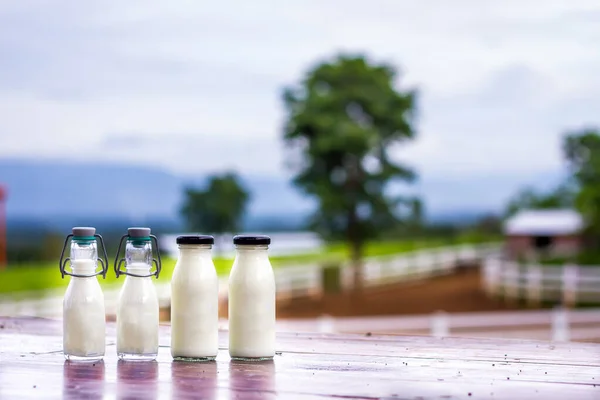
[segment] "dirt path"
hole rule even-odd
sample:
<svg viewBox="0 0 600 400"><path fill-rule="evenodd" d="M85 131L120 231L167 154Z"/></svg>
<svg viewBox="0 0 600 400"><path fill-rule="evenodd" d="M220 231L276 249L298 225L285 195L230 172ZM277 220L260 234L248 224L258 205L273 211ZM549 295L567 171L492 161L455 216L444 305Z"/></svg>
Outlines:
<svg viewBox="0 0 600 400"><path fill-rule="evenodd" d="M393 284L371 288L364 289L361 295L354 295L350 293L332 294L319 298L303 298L288 302L278 302L277 318L303 318L314 317L325 314L336 316L404 315L425 314L441 310L452 312L486 311L515 309L519 307L506 305L499 301L489 298L482 289L479 269L475 268L459 271L452 275L433 278L417 282Z"/></svg>

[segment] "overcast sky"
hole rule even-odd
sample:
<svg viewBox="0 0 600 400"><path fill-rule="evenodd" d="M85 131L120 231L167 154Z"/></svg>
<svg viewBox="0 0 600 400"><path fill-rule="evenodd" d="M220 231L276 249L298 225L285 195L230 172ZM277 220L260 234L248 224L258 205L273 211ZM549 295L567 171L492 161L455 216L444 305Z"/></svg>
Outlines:
<svg viewBox="0 0 600 400"><path fill-rule="evenodd" d="M281 131L283 112L280 96L282 86L295 83L312 64L341 50L365 52L377 61L390 61L404 71L399 87L419 87L419 140L397 154L412 162L422 174L457 177L495 173L517 174L557 169L561 166L560 137L563 130L600 122L600 4L599 0L537 1L424 0L420 1L381 0L225 1L35 1L21 0L0 2L0 157L17 157L108 160L159 165L175 172L203 172L235 167L252 174L277 175L284 173Z"/></svg>

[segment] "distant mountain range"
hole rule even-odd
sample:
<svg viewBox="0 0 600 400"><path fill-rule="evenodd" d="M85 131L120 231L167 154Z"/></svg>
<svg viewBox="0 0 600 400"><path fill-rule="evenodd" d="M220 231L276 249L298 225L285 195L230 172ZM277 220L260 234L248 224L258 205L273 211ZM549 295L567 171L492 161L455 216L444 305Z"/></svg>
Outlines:
<svg viewBox="0 0 600 400"><path fill-rule="evenodd" d="M40 226L46 229L58 229L63 231L74 225L151 225L174 231L182 229L179 213L183 191L186 185L202 185L206 176L179 176L156 168L122 165L86 164L71 162L20 160L0 160L0 184L4 184L8 191L7 211L9 226ZM544 174L483 176L475 178L453 179L423 176L411 192L417 192L424 198L428 219L433 221L468 222L483 214L499 211L508 197L524 184L550 185L561 178L561 173L552 171ZM244 184L253 196L245 222L247 230L256 230L264 227L286 229L300 228L314 205L314 201L302 196L284 177L242 176Z"/></svg>

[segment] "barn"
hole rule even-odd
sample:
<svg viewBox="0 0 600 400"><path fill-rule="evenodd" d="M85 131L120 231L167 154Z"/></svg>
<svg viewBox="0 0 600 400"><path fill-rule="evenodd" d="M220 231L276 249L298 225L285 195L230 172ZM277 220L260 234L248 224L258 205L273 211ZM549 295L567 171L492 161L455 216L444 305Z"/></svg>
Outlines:
<svg viewBox="0 0 600 400"><path fill-rule="evenodd" d="M503 227L505 239L505 249L509 257L514 258L526 257L537 254L560 257L571 256L576 254L580 251L582 243L582 232L584 225L583 219L579 213L571 209L541 209L537 210L522 210L506 220Z"/></svg>

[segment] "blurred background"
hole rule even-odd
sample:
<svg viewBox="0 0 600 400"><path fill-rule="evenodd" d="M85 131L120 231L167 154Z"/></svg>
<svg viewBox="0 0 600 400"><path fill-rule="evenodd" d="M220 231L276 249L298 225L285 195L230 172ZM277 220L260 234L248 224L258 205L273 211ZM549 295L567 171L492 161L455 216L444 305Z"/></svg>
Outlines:
<svg viewBox="0 0 600 400"><path fill-rule="evenodd" d="M600 52L600 5L593 0L549 1L482 2L467 0L303 2L225 1L211 3L140 1L39 2L25 0L0 4L0 315L62 318L62 297L69 279L61 279L58 263L64 240L72 226L95 226L107 243L111 265L120 236L131 226L148 226L158 236L165 269L156 283L164 322L169 323L170 278L177 256L176 235L191 232L216 235L215 263L221 278L222 327L227 328L227 276L233 259L232 236L239 233L260 233L272 236L271 254L277 282L280 330L533 338L549 340L600 341L600 223ZM113 319L119 285L111 270L103 282L109 319Z"/></svg>

